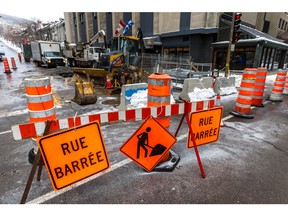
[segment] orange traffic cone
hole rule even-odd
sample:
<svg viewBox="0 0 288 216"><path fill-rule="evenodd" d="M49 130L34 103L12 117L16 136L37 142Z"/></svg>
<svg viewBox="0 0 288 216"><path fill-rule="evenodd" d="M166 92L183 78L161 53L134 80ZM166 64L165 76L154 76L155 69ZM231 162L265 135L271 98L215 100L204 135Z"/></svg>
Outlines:
<svg viewBox="0 0 288 216"><path fill-rule="evenodd" d="M5 71L3 72L7 73L11 73L11 72L7 58L2 58L4 66Z"/></svg>
<svg viewBox="0 0 288 216"><path fill-rule="evenodd" d="M113 88L112 82L111 81L109 77L107 77L107 79L105 87L107 89L109 89Z"/></svg>
<svg viewBox="0 0 288 216"><path fill-rule="evenodd" d="M230 112L233 116L250 119L254 118L254 114L250 113L254 91L257 69L255 68L245 68L243 73L239 91L238 92L238 97L236 101L235 108Z"/></svg>
<svg viewBox="0 0 288 216"><path fill-rule="evenodd" d="M274 83L273 90L272 88L271 94L269 99L272 101L277 102L282 102L284 86L285 86L286 74L288 72L281 69L279 70L278 70L275 82Z"/></svg>
<svg viewBox="0 0 288 216"><path fill-rule="evenodd" d="M221 97L219 92L216 97L215 105L217 106L221 106ZM220 126L223 127L225 126L223 121L221 118L221 121Z"/></svg>
<svg viewBox="0 0 288 216"><path fill-rule="evenodd" d="M11 57L11 61L12 67L10 68L14 69L17 69L16 63L14 57Z"/></svg>
<svg viewBox="0 0 288 216"><path fill-rule="evenodd" d="M22 58L20 53L18 53L18 58L20 62L22 62Z"/></svg>
<svg viewBox="0 0 288 216"><path fill-rule="evenodd" d="M287 71L286 76L285 83L283 93L283 95L288 95L288 73Z"/></svg>

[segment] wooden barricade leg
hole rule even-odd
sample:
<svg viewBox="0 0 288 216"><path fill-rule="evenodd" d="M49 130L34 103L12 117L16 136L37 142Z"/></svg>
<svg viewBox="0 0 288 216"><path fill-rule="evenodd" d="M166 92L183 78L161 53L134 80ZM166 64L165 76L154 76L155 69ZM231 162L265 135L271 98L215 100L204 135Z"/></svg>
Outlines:
<svg viewBox="0 0 288 216"><path fill-rule="evenodd" d="M194 150L197 158L198 163L201 173L203 180L206 177L202 164L200 156L198 150L195 140L195 139L191 125L189 123L189 113L187 108L189 103L189 101L185 101L185 111L181 119L174 136L177 137L179 131L183 122L183 121L186 116L186 120L189 130L189 132L191 136L193 143Z"/></svg>
<svg viewBox="0 0 288 216"><path fill-rule="evenodd" d="M41 173L43 164L43 160L41 156L40 150L38 148L38 151L34 160L32 168L30 172L30 174L26 185L25 188L24 192L22 196L20 204L25 204L31 187L35 173L36 173L37 166L39 166L38 169L38 173L37 180L40 181ZM44 135L47 135L49 132L51 124L53 120L48 120L46 123L46 124L43 136ZM40 162L41 160L42 162L42 163Z"/></svg>

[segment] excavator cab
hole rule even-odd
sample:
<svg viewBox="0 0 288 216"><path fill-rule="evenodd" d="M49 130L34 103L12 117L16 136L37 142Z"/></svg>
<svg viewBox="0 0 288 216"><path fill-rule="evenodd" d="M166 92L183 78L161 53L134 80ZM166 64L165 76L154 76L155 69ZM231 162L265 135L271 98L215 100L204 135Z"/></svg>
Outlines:
<svg viewBox="0 0 288 216"><path fill-rule="evenodd" d="M139 48L140 38L133 36L121 36L112 38L112 43L110 48L110 52L101 53L99 62L96 68L73 68L73 72L78 74L85 75L93 77L95 84L104 84L105 90L107 94L111 94L120 90L123 84L127 84L136 83L140 81L142 76L142 69L140 63L141 57L139 54ZM77 90L74 101L81 105L86 103L87 105L90 100L92 104L96 101L90 96L94 95L96 99L96 93L91 90L90 92L81 90L86 88L82 87L83 83L78 82ZM90 99L85 101L86 97ZM80 93L84 91L84 94Z"/></svg>
<svg viewBox="0 0 288 216"><path fill-rule="evenodd" d="M103 54L100 61L101 67L107 70L108 74L107 78L112 81L112 86L115 88L119 87L124 84L134 83L140 80L141 74L141 69L139 65L140 60L139 51L139 46L140 38L133 36L120 36L118 37L113 37L112 40L111 52Z"/></svg>

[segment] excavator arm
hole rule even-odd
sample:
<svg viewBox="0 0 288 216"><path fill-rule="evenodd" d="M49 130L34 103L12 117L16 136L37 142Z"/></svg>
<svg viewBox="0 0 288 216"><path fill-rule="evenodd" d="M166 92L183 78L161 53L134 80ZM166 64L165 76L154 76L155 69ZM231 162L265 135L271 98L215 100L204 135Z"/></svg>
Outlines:
<svg viewBox="0 0 288 216"><path fill-rule="evenodd" d="M105 49L107 49L106 36L105 32L103 31L105 30L101 30L93 36L88 43L89 46L91 46L99 39L97 38L103 37L104 41Z"/></svg>

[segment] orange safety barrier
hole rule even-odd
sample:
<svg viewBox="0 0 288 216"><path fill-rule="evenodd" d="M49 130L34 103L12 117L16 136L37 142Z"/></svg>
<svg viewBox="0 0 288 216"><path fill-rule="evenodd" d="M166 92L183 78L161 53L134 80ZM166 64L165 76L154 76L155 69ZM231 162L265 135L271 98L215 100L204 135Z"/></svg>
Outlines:
<svg viewBox="0 0 288 216"><path fill-rule="evenodd" d="M168 105L170 104L171 92L171 78L168 74L152 73L148 78L148 94L147 105L148 107L155 106L161 106ZM170 117L158 117L157 120L163 127L168 128L170 125Z"/></svg>
<svg viewBox="0 0 288 216"><path fill-rule="evenodd" d="M245 68L244 72L243 73L239 91L238 92L238 98L237 98L235 107L234 111L229 112L235 116L239 117L248 118L254 118L254 116L250 113L254 91L257 69L253 68Z"/></svg>
<svg viewBox="0 0 288 216"><path fill-rule="evenodd" d="M12 67L10 68L14 69L17 69L16 63L14 57L11 57L11 63Z"/></svg>
<svg viewBox="0 0 288 216"><path fill-rule="evenodd" d="M27 104L29 112L30 118L30 122L38 122L45 121L51 119L56 119L56 116L54 102L51 89L50 81L51 80L47 77L43 78L27 78L23 81L25 81L25 86L27 98Z"/></svg>
<svg viewBox="0 0 288 216"><path fill-rule="evenodd" d="M7 73L11 73L10 67L8 61L6 57L2 57L2 59L4 67L4 72Z"/></svg>
<svg viewBox="0 0 288 216"><path fill-rule="evenodd" d="M171 78L168 74L154 73L148 77L148 90L147 105L148 107L155 106L161 106L168 105L170 104L171 90ZM156 120L165 128L169 128L170 124L170 116L166 116L168 117L157 117ZM169 160L170 156L170 152L169 152L162 158L160 162L164 162ZM165 112L164 109L163 112Z"/></svg>
<svg viewBox="0 0 288 216"><path fill-rule="evenodd" d="M288 95L288 73L287 71L285 83L284 87L283 92L284 95Z"/></svg>
<svg viewBox="0 0 288 216"><path fill-rule="evenodd" d="M283 101L282 100L284 87L285 83L286 75L287 71L281 70L280 69L277 73L276 80L275 80L273 88L269 99L272 101L279 102Z"/></svg>
<svg viewBox="0 0 288 216"><path fill-rule="evenodd" d="M263 97L264 93L265 85L267 74L267 68L257 68L256 78L254 90L252 101L252 105L260 107L263 107Z"/></svg>

